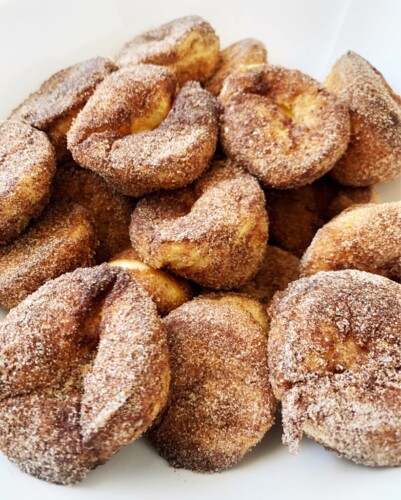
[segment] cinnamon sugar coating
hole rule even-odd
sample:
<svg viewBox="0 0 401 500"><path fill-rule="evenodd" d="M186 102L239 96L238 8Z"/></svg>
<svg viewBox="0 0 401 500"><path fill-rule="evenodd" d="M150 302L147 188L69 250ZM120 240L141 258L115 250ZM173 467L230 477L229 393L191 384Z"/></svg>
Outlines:
<svg viewBox="0 0 401 500"><path fill-rule="evenodd" d="M55 148L58 160L64 160L71 156L67 149L66 135L73 120L92 94L98 84L117 67L108 59L98 57L71 66L56 73L43 83L39 89L31 95L12 112L10 118L26 121L32 126L46 133Z"/></svg>
<svg viewBox="0 0 401 500"><path fill-rule="evenodd" d="M25 123L13 120L0 122L0 245L8 243L17 237L26 227L31 219L39 215L48 201L53 177L55 172L56 162L54 150L46 135Z"/></svg>
<svg viewBox="0 0 401 500"><path fill-rule="evenodd" d="M261 64L235 73L226 79L219 98L224 107L221 123L220 133L223 147L228 156L240 162L267 186L283 189L296 188L310 183L329 171L346 150L349 141L350 127L348 109L335 96L326 90L315 80L297 70L291 70L278 66Z"/></svg>
<svg viewBox="0 0 401 500"><path fill-rule="evenodd" d="M171 390L167 407L160 420L147 436L159 452L172 466L202 472L211 472L225 469L238 463L251 448L258 443L273 424L276 405L268 380L266 332L252 313L254 309L263 315L261 305L249 298L221 294L196 299L183 305L168 315L163 322L167 333L171 359Z"/></svg>
<svg viewBox="0 0 401 500"><path fill-rule="evenodd" d="M12 310L0 327L0 450L24 471L41 479L60 484L70 484L82 480L90 470L105 462L121 448L141 435L149 426L165 404L169 383L169 367L166 335L150 298L123 270L104 265L94 268L79 269L47 283L18 306Z"/></svg>
<svg viewBox="0 0 401 500"><path fill-rule="evenodd" d="M170 274L159 269L154 269L142 261L138 253L131 247L125 249L116 255L109 261L109 265L121 267L127 271L133 278L138 283L148 292L155 304L160 315L165 315L193 298L194 294L194 290L190 283L184 279Z"/></svg>
<svg viewBox="0 0 401 500"><path fill-rule="evenodd" d="M63 203L57 204L51 203L37 220L17 239L11 243L0 248L0 305L11 309L46 282L78 267L94 264L94 256L98 242L92 220L88 212L81 205Z"/></svg>
<svg viewBox="0 0 401 500"><path fill-rule="evenodd" d="M97 263L102 263L130 245L129 232L130 217L134 206L133 201L117 192L111 187L98 175L88 170L81 168L73 162L69 162L58 167L53 186L52 200L61 201L71 201L84 207L92 217L99 244L96 251L95 259Z"/></svg>
<svg viewBox="0 0 401 500"><path fill-rule="evenodd" d="M348 149L330 173L337 181L350 186L365 186L386 181L393 179L401 174L401 99L390 87L381 73L367 61L354 52L349 51L336 62L324 83L326 87L338 96L349 109L351 120L351 137Z"/></svg>
<svg viewBox="0 0 401 500"><path fill-rule="evenodd" d="M374 205L363 205L352 207L342 213L324 226L317 233L302 259L301 264L301 275L308 276L323 271L347 269L356 269L382 275L399 282L401 281L401 202L393 202Z"/></svg>
<svg viewBox="0 0 401 500"><path fill-rule="evenodd" d="M203 81L212 75L218 63L219 51L219 39L210 24L199 16L187 16L172 21L154 29L137 36L125 45L116 57L116 61L119 66L123 66L135 64L154 64L168 67L176 76L181 85L190 80Z"/></svg>
<svg viewBox="0 0 401 500"><path fill-rule="evenodd" d="M120 69L101 84L77 118L68 135L68 143L74 158L80 165L98 173L120 192L137 197L161 189L173 189L187 185L199 176L207 168L215 150L217 141L219 108L216 100L196 82L187 82L179 92L170 111L176 87L176 80L168 69L151 65L138 65Z"/></svg>
<svg viewBox="0 0 401 500"><path fill-rule="evenodd" d="M309 185L290 190L265 189L267 208L269 215L269 238L272 243L301 257L310 244L317 231L332 218L347 208L355 204L374 203L379 201L377 192L373 186L357 188L342 186L327 175Z"/></svg>
<svg viewBox="0 0 401 500"><path fill-rule="evenodd" d="M276 295L271 308L271 328L269 336L269 356L270 378L275 395L282 401L284 440L292 452L297 452L304 432L326 447L355 462L372 466L401 466L401 380L399 368L401 364L401 286L383 277L356 270L332 272L322 272L292 283L285 292Z"/></svg>
<svg viewBox="0 0 401 500"><path fill-rule="evenodd" d="M230 45L220 52L218 65L216 70L212 77L205 82L204 87L211 93L216 96L218 96L222 88L225 79L232 73L239 69L247 66L251 66L255 64L262 64L267 62L267 52L265 46L261 41L250 38L240 40Z"/></svg>
<svg viewBox="0 0 401 500"><path fill-rule="evenodd" d="M204 286L216 289L229 289L243 283L256 273L263 259L267 237L268 223L263 192L256 180L238 165L230 161L214 163L213 167L190 187L179 191L154 194L140 200L133 212L130 229L131 243L142 259L152 267L165 269L192 280Z"/></svg>
<svg viewBox="0 0 401 500"><path fill-rule="evenodd" d="M299 278L299 259L295 256L288 252L272 245L268 245L266 251L263 261L254 277L237 289L240 292L246 294L256 299L263 304L268 305L277 291L283 290L292 282Z"/></svg>

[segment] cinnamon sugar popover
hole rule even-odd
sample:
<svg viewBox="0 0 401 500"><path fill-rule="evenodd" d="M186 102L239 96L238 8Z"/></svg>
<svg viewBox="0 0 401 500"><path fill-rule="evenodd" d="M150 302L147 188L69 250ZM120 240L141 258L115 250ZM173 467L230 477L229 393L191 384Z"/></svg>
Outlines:
<svg viewBox="0 0 401 500"><path fill-rule="evenodd" d="M339 101L335 95L326 90L315 80L297 70L291 70L278 66L262 64L233 73L225 81L219 98L224 108L220 130L222 145L227 155L241 163L267 186L283 189L296 188L310 183L331 169L347 148L350 132L349 114L346 106Z"/></svg>
<svg viewBox="0 0 401 500"><path fill-rule="evenodd" d="M159 452L172 466L202 472L220 471L238 463L249 450L258 443L273 424L276 405L268 379L266 320L261 305L256 301L245 296L220 294L196 299L181 306L166 317L163 322L167 333L171 362L171 388L168 404L159 421L148 434L149 439Z"/></svg>
<svg viewBox="0 0 401 500"><path fill-rule="evenodd" d="M39 215L49 199L52 180L56 169L56 161L54 149L44 133L36 130L26 123L11 120L0 122L0 245L5 244L16 238L26 227L31 219Z"/></svg>
<svg viewBox="0 0 401 500"><path fill-rule="evenodd" d="M292 283L285 291L276 295L271 308L271 327L269 335L269 356L270 378L275 396L281 401L285 443L296 453L304 433L329 449L355 462L371 466L401 466L401 286L387 278L356 270L333 272L322 272Z"/></svg>
<svg viewBox="0 0 401 500"><path fill-rule="evenodd" d="M14 307L20 302L46 282L78 267L93 265L98 242L94 225L89 213L80 205L68 203L50 203L38 220L34 223L17 239L11 243L0 248L0 305L7 308Z"/></svg>
<svg viewBox="0 0 401 500"><path fill-rule="evenodd" d="M11 113L10 118L25 121L34 127L45 132L55 148L58 161L71 157L67 147L66 135L74 118L89 98L98 84L117 67L108 59L98 57L71 66L56 73L43 83L37 92L33 93Z"/></svg>
<svg viewBox="0 0 401 500"><path fill-rule="evenodd" d="M98 175L91 171L81 168L73 162L68 162L58 167L54 180L53 186L52 199L58 202L64 201L77 203L85 208L91 215L99 244L96 250L95 260L99 264L107 260L130 245L129 232L130 219L134 204L131 199L117 192Z"/></svg>
<svg viewBox="0 0 401 500"><path fill-rule="evenodd" d="M356 53L349 51L336 62L324 83L326 87L338 96L349 108L351 120L351 139L347 150L331 172L334 179L343 184L353 186L365 186L393 179L401 174L401 98L390 87L381 73L368 62Z"/></svg>
<svg viewBox="0 0 401 500"><path fill-rule="evenodd" d="M219 51L219 40L215 32L208 22L199 16L187 16L172 21L138 36L126 44L117 56L116 61L119 66L123 66L135 64L153 64L168 67L175 75L181 85L190 80L203 81L212 75L218 63Z"/></svg>
<svg viewBox="0 0 401 500"><path fill-rule="evenodd" d="M153 303L147 293L121 269L104 264L99 267L80 269L49 282L11 311L0 327L0 450L25 472L46 481L62 484L70 484L82 480L90 470L104 463L121 448L141 435L152 423L163 407L167 398L169 383L169 362L166 336Z"/></svg>
<svg viewBox="0 0 401 500"><path fill-rule="evenodd" d="M218 65L216 70L212 77L205 82L204 87L211 93L217 97L220 93L225 79L231 74L240 68L266 63L267 61L267 52L263 43L256 39L248 38L235 42L220 52Z"/></svg>
<svg viewBox="0 0 401 500"><path fill-rule="evenodd" d="M374 205L363 205L352 207L339 215L319 230L304 255L301 262L301 275L308 276L323 271L347 269L353 268L385 276L401 283L401 201Z"/></svg>
<svg viewBox="0 0 401 500"><path fill-rule="evenodd" d="M152 267L166 269L206 287L217 289L228 289L241 285L254 275L262 262L266 246L268 231L268 223L263 192L255 178L246 172L238 165L230 161L215 162L211 169L190 187L178 191L158 193L144 198L139 201L132 215L130 230L131 243L142 259Z"/></svg>
<svg viewBox="0 0 401 500"><path fill-rule="evenodd" d="M357 188L342 186L326 175L311 184L295 189L287 190L265 189L266 200L269 217L269 242L301 257L310 244L317 231L334 217L347 208L355 204L374 203L379 201L378 195L375 188L371 186Z"/></svg>
<svg viewBox="0 0 401 500"><path fill-rule="evenodd" d="M185 186L201 175L208 166L215 150L217 141L219 108L216 100L196 82L187 82L175 96L177 81L167 68L151 65L138 65L123 68L112 74L102 82L76 119L68 134L68 145L77 164L101 174L109 184L124 194L137 197L162 189L173 189Z"/></svg>

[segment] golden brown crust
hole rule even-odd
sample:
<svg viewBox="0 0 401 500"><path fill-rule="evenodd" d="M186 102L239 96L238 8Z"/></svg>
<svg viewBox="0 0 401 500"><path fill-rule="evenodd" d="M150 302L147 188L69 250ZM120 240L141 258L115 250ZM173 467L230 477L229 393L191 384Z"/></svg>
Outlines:
<svg viewBox="0 0 401 500"><path fill-rule="evenodd" d="M392 466L401 465L401 380L399 370L401 359L401 286L385 278L356 270L344 271L319 273L311 277L296 281L274 299L271 309L271 328L269 336L269 355L270 377L275 395L282 401L282 409L285 441L292 451L297 451L303 431L325 446L356 462L367 465Z"/></svg>
<svg viewBox="0 0 401 500"><path fill-rule="evenodd" d="M349 108L351 120L351 138L347 151L331 171L332 177L343 184L353 186L365 186L390 180L401 175L401 98L393 92L381 73L368 62L356 53L349 51L336 62L325 81L325 86L339 97Z"/></svg>
<svg viewBox="0 0 401 500"><path fill-rule="evenodd" d="M107 260L125 248L130 245L129 232L130 219L134 204L132 200L118 193L99 176L93 172L81 168L73 162L69 162L58 167L54 181L52 198L57 201L71 201L84 207L91 214L99 244L96 251L95 261L99 264Z"/></svg>
<svg viewBox="0 0 401 500"><path fill-rule="evenodd" d="M190 80L203 81L210 77L215 69L218 62L219 46L219 40L215 32L208 22L198 16L186 16L172 21L157 28L141 34L126 44L116 57L116 61L119 66L123 66L135 64L152 64L165 66L175 73L180 85Z"/></svg>
<svg viewBox="0 0 401 500"><path fill-rule="evenodd" d="M174 97L176 81L168 69L156 66L140 65L121 69L106 79L99 87L77 118L68 135L68 142L74 158L79 164L100 174L120 192L133 196L140 196L161 189L173 189L185 186L201 175L208 166L215 150L217 141L219 108L216 100L196 82L188 82L179 92L170 112L167 116Z"/></svg>
<svg viewBox="0 0 401 500"><path fill-rule="evenodd" d="M201 472L210 472L225 469L234 465L258 442L273 424L276 404L268 381L266 333L250 312L247 303L243 308L237 297L227 301L224 294L212 298L204 297L188 302L171 313L164 319L170 349L172 382L169 401L161 420L148 435L152 443L163 457L173 466ZM260 308L256 301L243 299L254 303L255 308Z"/></svg>
<svg viewBox="0 0 401 500"><path fill-rule="evenodd" d="M136 281L147 291L155 303L160 315L165 315L193 298L194 294L193 288L190 283L182 278L171 275L158 269L154 269L142 261L139 255L134 249L130 247L117 254L109 261L109 265L121 267L127 271L132 277Z"/></svg>
<svg viewBox="0 0 401 500"><path fill-rule="evenodd" d="M331 169L345 151L349 140L350 128L348 110L335 96L326 90L315 80L297 70L293 70L271 65L259 65L233 74L226 79L219 98L224 107L220 129L222 144L227 155L242 163L267 186L283 189L299 187L310 183Z"/></svg>
<svg viewBox="0 0 401 500"><path fill-rule="evenodd" d="M179 191L151 195L139 201L133 213L130 228L131 242L143 260L154 268L165 268L205 286L217 289L229 289L245 282L256 272L263 258L267 237L267 217L263 192L256 180L234 162L218 162L191 187Z"/></svg>
<svg viewBox="0 0 401 500"><path fill-rule="evenodd" d="M267 208L269 215L269 238L272 243L300 257L304 254L318 230L331 219L347 208L355 204L374 203L380 201L375 188L371 186L367 187L355 188L342 186L326 175L309 185L290 190L265 189Z"/></svg>
<svg viewBox="0 0 401 500"><path fill-rule="evenodd" d="M56 73L43 83L39 89L31 95L12 112L11 118L23 120L27 122L32 126L47 133L56 150L58 160L67 159L70 155L67 149L66 134L73 120L89 98L98 84L117 67L108 59L98 57L71 66Z"/></svg>
<svg viewBox="0 0 401 500"><path fill-rule="evenodd" d="M320 271L324 271L348 269L356 269L382 275L399 282L401 281L401 202L393 202L374 205L363 205L352 207L339 215L319 230L305 253L301 262L301 276L309 276Z"/></svg>
<svg viewBox="0 0 401 500"><path fill-rule="evenodd" d="M74 483L84 478L89 470L105 462L119 449L136 438L146 430L164 405L167 398L169 379L167 340L154 305L147 294L123 270L103 265L95 268L80 269L49 282L14 309L0 327L0 449L24 471L47 481L64 484Z"/></svg>
<svg viewBox="0 0 401 500"><path fill-rule="evenodd" d="M239 288L238 291L246 294L258 300L263 304L268 305L277 291L283 290L292 282L299 278L299 259L290 253L272 245L268 245L266 251L264 259L258 271L254 277Z"/></svg>
<svg viewBox="0 0 401 500"><path fill-rule="evenodd" d="M50 193L52 179L56 168L56 162L54 150L46 135L25 123L12 120L0 122L0 245L5 244L16 238L26 227L31 219L39 215L48 201Z"/></svg>
<svg viewBox="0 0 401 500"><path fill-rule="evenodd" d="M211 93L216 96L220 94L224 81L229 75L241 67L251 66L255 64L262 64L267 62L267 52L263 43L258 40L249 38L235 42L220 52L218 65L216 70L212 77L205 82L204 87Z"/></svg>
<svg viewBox="0 0 401 500"><path fill-rule="evenodd" d="M30 226L18 239L0 249L0 304L5 307L10 308L15 306L47 281L79 267L93 264L97 243L96 233L89 214L84 208L78 205L61 203L62 204L50 204L35 223Z"/></svg>

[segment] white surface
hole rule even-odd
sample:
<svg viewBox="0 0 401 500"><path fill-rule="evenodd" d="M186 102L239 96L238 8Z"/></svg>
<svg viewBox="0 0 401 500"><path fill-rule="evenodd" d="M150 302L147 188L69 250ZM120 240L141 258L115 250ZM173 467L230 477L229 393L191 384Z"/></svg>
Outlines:
<svg viewBox="0 0 401 500"><path fill-rule="evenodd" d="M359 0L296 0L188 1L117 0L110 2L99 0L0 0L0 118L5 118L14 107L52 73L70 64L97 55L113 56L123 43L139 32L174 18L193 13L205 16L220 34L223 46L242 37L258 37L266 43L270 61L301 69L319 79L323 78L336 58L348 49L354 49L377 66L397 92L401 94L401 2L396 0L367 1ZM105 465L92 472L84 482L73 487L63 487L47 484L21 473L16 467L0 456L0 496L1 500L108 499L206 499L295 499L321 500L372 499L395 500L401 499L401 469L373 469L357 466L325 451L315 443L305 440L299 456L291 456L280 443L280 427L276 426L259 446L236 467L223 473L212 475L201 475L170 468L142 439L124 449ZM399 180L379 188L384 202L401 198L401 184Z"/></svg>

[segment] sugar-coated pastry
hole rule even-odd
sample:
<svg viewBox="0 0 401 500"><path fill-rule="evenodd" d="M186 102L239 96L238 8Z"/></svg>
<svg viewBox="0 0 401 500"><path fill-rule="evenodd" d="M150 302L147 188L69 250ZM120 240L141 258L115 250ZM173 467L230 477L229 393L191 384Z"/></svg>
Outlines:
<svg viewBox="0 0 401 500"><path fill-rule="evenodd" d="M7 308L14 307L20 302L46 282L76 268L94 264L94 258L98 242L95 229L89 213L79 205L67 203L56 204L52 203L45 209L40 218L36 221L17 239L11 243L0 248L0 305Z"/></svg>
<svg viewBox="0 0 401 500"><path fill-rule="evenodd" d="M350 125L348 109L336 96L322 87L317 81L297 70L292 70L277 66L261 64L234 73L226 79L219 97L224 109L222 116L220 132L223 148L228 156L241 163L264 184L274 188L287 189L299 187L311 183L331 169L347 148L350 132Z"/></svg>
<svg viewBox="0 0 401 500"><path fill-rule="evenodd" d="M54 149L44 133L36 130L27 124L14 120L0 122L0 245L5 244L16 238L26 227L32 218L39 216L49 199L52 180L56 169L56 161Z"/></svg>
<svg viewBox="0 0 401 500"><path fill-rule="evenodd" d="M119 66L123 66L135 64L154 64L168 67L176 76L181 85L190 80L203 81L212 75L218 63L219 51L219 39L210 24L200 16L187 16L172 21L138 36L126 44L116 57L116 61Z"/></svg>
<svg viewBox="0 0 401 500"><path fill-rule="evenodd" d="M173 189L185 186L201 175L207 168L215 150L217 141L219 108L216 100L196 82L189 82L183 86L175 99L176 79L167 68L153 65L139 65L125 67L117 71L104 80L78 116L68 134L68 144L74 158L77 163L100 174L110 184L123 194L137 197L162 189Z"/></svg>
<svg viewBox="0 0 401 500"><path fill-rule="evenodd" d="M230 161L215 162L213 167L190 187L179 191L159 193L144 198L138 202L132 216L130 231L131 241L135 249L144 261L153 267L166 269L206 287L217 289L230 289L244 283L256 273L263 259L268 232L268 222L263 191L256 180L238 165Z"/></svg>
<svg viewBox="0 0 401 500"><path fill-rule="evenodd" d="M356 269L382 275L399 282L401 281L401 202L362 205L353 207L343 212L324 226L318 231L304 255L301 262L301 276L308 276L323 271L350 269Z"/></svg>
<svg viewBox="0 0 401 500"><path fill-rule="evenodd" d="M154 305L146 292L124 270L104 264L98 267L79 269L47 283L10 312L0 327L0 450L25 472L46 481L62 484L76 483L84 478L90 470L104 463L121 448L138 437L150 426L165 404L169 386L169 368L167 339Z"/></svg>
<svg viewBox="0 0 401 500"><path fill-rule="evenodd" d="M163 320L168 339L171 361L171 389L167 407L160 420L147 436L159 452L172 466L202 472L220 471L238 463L247 452L258 443L273 424L276 405L268 379L266 322L262 306L255 300L242 296L218 294L201 297L182 305Z"/></svg>
<svg viewBox="0 0 401 500"><path fill-rule="evenodd" d="M216 70L212 77L205 82L204 87L215 96L218 96L222 88L225 79L232 73L239 69L257 64L267 63L267 52L265 46L261 41L252 38L248 38L235 42L220 52L218 65Z"/></svg>
<svg viewBox="0 0 401 500"><path fill-rule="evenodd" d="M401 98L390 87L381 73L367 61L354 52L349 51L336 62L324 83L327 88L334 93L348 106L351 120L351 136L348 149L335 166L330 173L338 182L351 186L366 186L393 179L401 174Z"/></svg>
<svg viewBox="0 0 401 500"><path fill-rule="evenodd" d="M275 395L281 402L285 442L294 453L299 449L301 438L305 434L336 453L358 463L371 466L401 466L401 378L399 368L401 364L401 286L387 278L355 270L324 272L294 282L283 292L277 294L270 309L271 325L269 336L269 356L270 378Z"/></svg>

